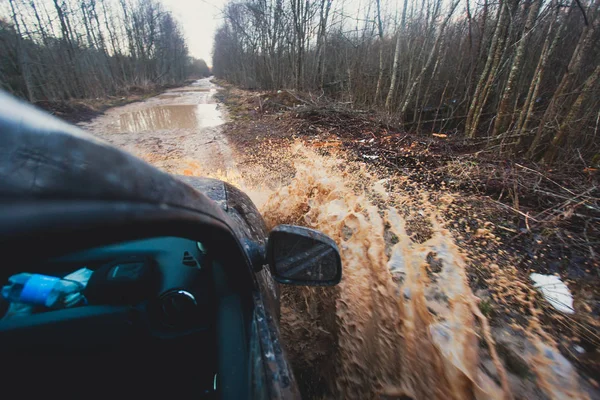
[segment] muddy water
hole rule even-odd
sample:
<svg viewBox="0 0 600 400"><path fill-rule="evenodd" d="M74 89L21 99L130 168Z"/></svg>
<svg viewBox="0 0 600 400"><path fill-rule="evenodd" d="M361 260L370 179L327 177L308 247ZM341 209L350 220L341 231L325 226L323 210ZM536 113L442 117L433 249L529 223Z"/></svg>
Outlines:
<svg viewBox="0 0 600 400"><path fill-rule="evenodd" d="M236 167L230 147L220 128L226 118L226 111L213 98L218 88L207 79L196 80L192 85L171 90L142 102L134 103L121 107L110 109L103 115L87 123L80 124L80 126L111 143L126 150L171 173L188 174L201 167L206 174L222 171L235 171Z"/></svg>
<svg viewBox="0 0 600 400"><path fill-rule="evenodd" d="M469 261L455 243L436 207L428 203L425 194L417 201L394 190L394 178L378 180L362 167L347 162L342 155L323 157L299 142L287 151L276 150L283 166L292 165L294 173L287 177L274 179L264 172L239 174L234 160L245 158L230 148L219 126L225 115L213 98L216 87L207 80L201 80L192 86L171 91L144 102L114 109L83 127L170 172L218 177L232 182L247 191L260 208L269 226L285 223L298 224L322 230L339 244L344 266L344 278L336 288L283 288L281 330L300 383L308 397L355 399L386 398L444 399L582 398L574 370L543 332L532 314L532 328L524 333L526 349L523 353L532 375L517 378L506 370L496 348L487 319L482 314L467 282L466 271ZM417 230L430 232L419 238L409 233ZM500 278L508 288L512 283L509 279ZM427 227L415 227L416 220ZM273 180L281 183L273 188ZM255 167L244 164L247 170Z"/></svg>
<svg viewBox="0 0 600 400"><path fill-rule="evenodd" d="M137 132L152 131L168 129L193 129L197 128L218 126L223 122L216 104L201 104L197 105L164 105L126 113L120 115L120 130L126 132Z"/></svg>
<svg viewBox="0 0 600 400"><path fill-rule="evenodd" d="M558 352L556 345L543 331L534 312L522 336L514 339L524 348L521 354L530 372L523 376L514 375L505 368L506 359L499 354L487 319L479 309L479 300L469 288L466 271L469 260L458 247L440 215L439 207L428 202L425 192L408 196L394 189L394 178L378 180L362 167L347 162L343 156L320 156L300 143L290 152L296 172L292 180L272 194L260 208L269 226L285 223L299 224L322 230L340 244L345 276L336 289L308 289L286 288L283 292L282 329L286 343L294 343L288 349L296 363L304 391L314 398L341 398L348 399L393 398L437 399L584 398L574 367ZM502 284L511 290L519 290L518 282L507 280ZM449 194L443 202L450 204L454 198ZM408 232L430 232L419 237Z"/></svg>

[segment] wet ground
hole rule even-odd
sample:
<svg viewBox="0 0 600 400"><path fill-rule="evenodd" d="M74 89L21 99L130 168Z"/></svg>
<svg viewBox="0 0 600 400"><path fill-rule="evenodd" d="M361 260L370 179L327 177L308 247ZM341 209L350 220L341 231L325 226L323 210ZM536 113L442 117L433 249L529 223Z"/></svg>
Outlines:
<svg viewBox="0 0 600 400"><path fill-rule="evenodd" d="M261 99L246 112L232 112L230 123L225 107L215 100L218 87L205 78L185 87L171 90L145 101L115 108L88 123L80 124L83 128L169 172L190 175L205 175L224 179L243 188L259 206L269 226L290 223L321 229L340 245L345 277L336 288L283 288L281 332L305 398L394 398L437 399L584 398L596 394L559 351L557 342L547 334L542 326L534 289L513 276L508 264L499 268L468 253L448 228L456 221L446 212L461 202L461 197L449 191L430 191L406 185L406 176L379 174L363 164L348 159L343 151L335 151L336 146L293 140L280 115L267 115ZM468 269L489 267L493 283L523 300L525 323L509 325L498 317L492 325L490 315L498 312L487 294L470 286ZM499 240L493 224L476 231L488 241Z"/></svg>
<svg viewBox="0 0 600 400"><path fill-rule="evenodd" d="M213 98L218 88L208 78L199 80L188 86L169 90L162 94L147 100L112 109L89 122L78 124L83 128L104 139L115 146L122 148L171 173L188 174L196 174L201 166L204 174L235 170L234 157L220 126L226 120L226 110Z"/></svg>

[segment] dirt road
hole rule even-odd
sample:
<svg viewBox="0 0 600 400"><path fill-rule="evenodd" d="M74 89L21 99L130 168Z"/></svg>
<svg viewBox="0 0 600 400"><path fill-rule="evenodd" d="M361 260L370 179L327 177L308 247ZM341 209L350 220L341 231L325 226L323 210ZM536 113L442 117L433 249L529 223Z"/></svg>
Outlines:
<svg viewBox="0 0 600 400"><path fill-rule="evenodd" d="M142 158L167 172L182 174L192 169L195 175L200 168L205 175L221 171L231 171L236 169L232 152L220 127L226 119L226 109L217 103L214 97L218 87L209 81L209 77L197 81L189 86L173 89L145 101L114 108L89 122L78 124L83 128L102 138L110 143Z"/></svg>

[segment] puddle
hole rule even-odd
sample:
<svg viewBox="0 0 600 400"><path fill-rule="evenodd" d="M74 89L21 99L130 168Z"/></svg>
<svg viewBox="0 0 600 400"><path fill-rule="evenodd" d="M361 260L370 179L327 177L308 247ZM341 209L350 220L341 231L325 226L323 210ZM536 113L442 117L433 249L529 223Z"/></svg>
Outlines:
<svg viewBox="0 0 600 400"><path fill-rule="evenodd" d="M149 108L120 115L120 130L123 132L134 132L153 131L167 129L191 129L201 127L212 127L217 126L223 123L221 115L217 108L217 104L200 104L198 105L168 105Z"/></svg>
<svg viewBox="0 0 600 400"><path fill-rule="evenodd" d="M161 99L170 99L178 97L180 97L184 94L180 93L166 93L156 96L156 98Z"/></svg>
<svg viewBox="0 0 600 400"><path fill-rule="evenodd" d="M206 87L183 87L185 88L173 89L169 91L171 92L212 92L212 90L210 88Z"/></svg>

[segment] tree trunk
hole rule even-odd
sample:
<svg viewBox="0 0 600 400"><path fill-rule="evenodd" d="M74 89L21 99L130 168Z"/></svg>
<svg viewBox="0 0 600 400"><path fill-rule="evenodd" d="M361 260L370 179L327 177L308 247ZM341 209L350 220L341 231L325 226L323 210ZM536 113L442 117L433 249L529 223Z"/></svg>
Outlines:
<svg viewBox="0 0 600 400"><path fill-rule="evenodd" d="M390 86L386 98L385 104L385 108L389 111L391 107L391 103L393 99L396 86L400 54L401 40L401 35L399 30L396 35L396 39L394 57L391 78Z"/></svg>
<svg viewBox="0 0 600 400"><path fill-rule="evenodd" d="M475 94L468 113L466 127L466 131L467 137L472 138L476 136L479 123L483 110L489 96L492 84L496 78L499 68L501 59L504 49L508 28L510 21L510 12L508 2L502 1L500 5L498 21L495 30L486 65L478 83Z"/></svg>
<svg viewBox="0 0 600 400"><path fill-rule="evenodd" d="M318 86L323 87L324 81L325 50L325 46L326 36L329 14L333 0L321 0L319 29L317 40L317 51L316 49L317 56L316 81Z"/></svg>
<svg viewBox="0 0 600 400"><path fill-rule="evenodd" d="M599 64L585 82L582 90L575 101L571 106L567 115L559 127L551 142L543 156L542 161L547 164L553 163L556 158L558 150L564 143L570 133L576 130L578 125L580 125L576 120L581 110L583 104L585 104L589 99L600 75L600 64Z"/></svg>
<svg viewBox="0 0 600 400"><path fill-rule="evenodd" d="M476 110L481 100L480 99L487 77L492 67L493 57L496 51L500 37L501 26L503 25L506 13L504 0L500 2L500 5L497 14L496 24L488 52L485 65L478 82L468 111L465 128L466 135L471 138L475 136L475 131L473 128L473 121Z"/></svg>
<svg viewBox="0 0 600 400"><path fill-rule="evenodd" d="M542 0L533 0L533 4L530 7L526 23L525 24L522 35L518 44L502 98L499 105L492 135L494 136L505 133L512 118L510 111L512 102L518 77L521 72L522 64L528 36L537 18L541 6Z"/></svg>
<svg viewBox="0 0 600 400"><path fill-rule="evenodd" d="M547 147L544 143L546 138L550 135L551 127L550 129L546 126L549 120L555 117L559 114L560 110L564 95L570 87L582 68L584 55L589 52L592 45L595 32L600 27L600 16L598 16L592 24L584 27L582 31L577 45L573 53L567 69L562 78L560 83L555 91L543 116L538 127L538 131L534 140L528 152L528 156L537 160L543 155ZM600 0L595 0L594 6L590 8L597 9L600 5Z"/></svg>
<svg viewBox="0 0 600 400"><path fill-rule="evenodd" d="M22 73L27 98L30 102L34 102L35 100L34 94L32 86L30 65L28 59L28 55L24 46L23 45L23 40L21 32L21 28L18 20L16 11L13 0L8 0L11 8L13 21L18 36L16 39L16 47L17 57L20 69Z"/></svg>
<svg viewBox="0 0 600 400"><path fill-rule="evenodd" d="M451 6L446 17L440 26L439 31L433 46L426 62L424 66L421 70L419 74L413 82L404 100L401 110L403 117L414 95L415 90L417 86L420 82L424 75L431 65L436 54L443 34L446 26L451 17L454 12L460 1L461 0L456 0Z"/></svg>
<svg viewBox="0 0 600 400"><path fill-rule="evenodd" d="M530 84L527 97L525 103L522 108L517 125L517 132L520 136L516 144L518 148L524 148L523 144L528 145L531 140L524 140L523 135L528 135L527 131L534 112L535 103L539 93L540 87L545 71L549 59L557 45L562 34L565 24L560 24L552 40L551 35L553 28L559 17L558 0L553 0L553 6L556 10L556 14L550 22L540 56Z"/></svg>
<svg viewBox="0 0 600 400"><path fill-rule="evenodd" d="M397 35L396 40L394 58L393 66L390 85L386 99L385 106L388 111L391 109L391 104L394 98L397 82L399 64L401 44L401 40L405 31L405 27L406 15L408 0L404 0L403 7L401 22L400 26L396 34Z"/></svg>
<svg viewBox="0 0 600 400"><path fill-rule="evenodd" d="M376 0L377 12L377 24L379 40L379 70L374 102L376 105L379 100L381 92L383 75L384 71L383 52L383 27L381 15L381 9L380 0Z"/></svg>

